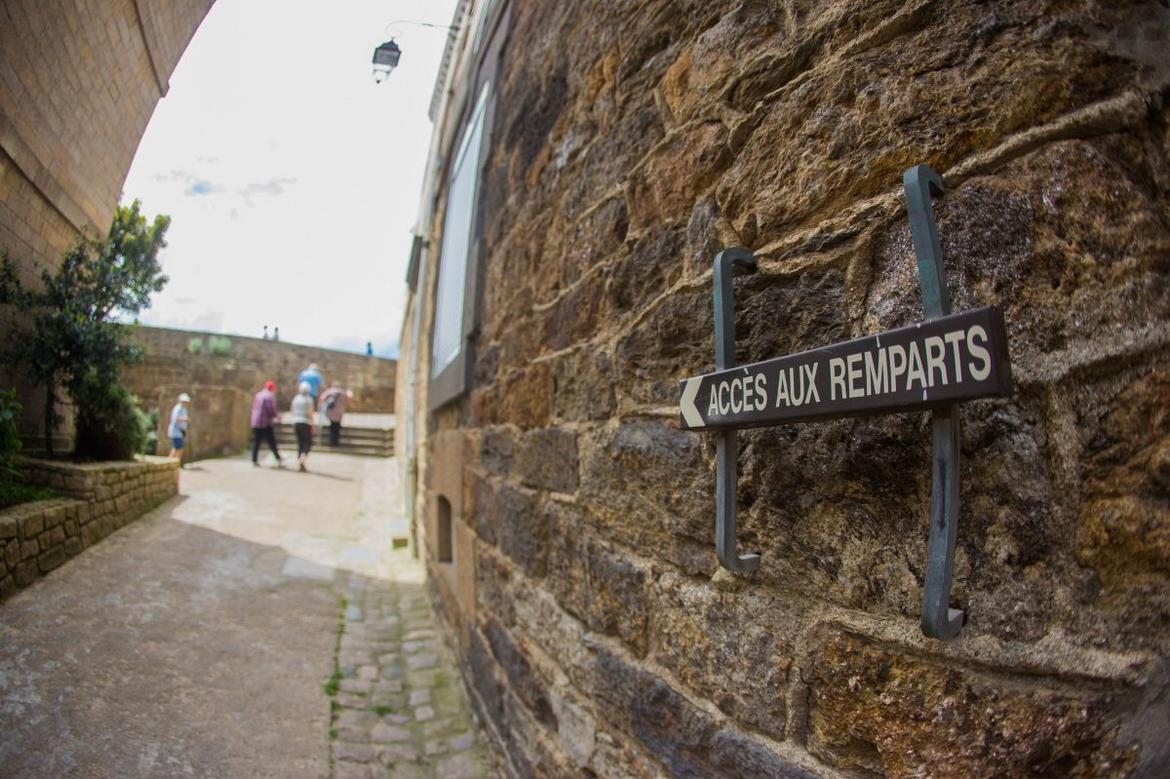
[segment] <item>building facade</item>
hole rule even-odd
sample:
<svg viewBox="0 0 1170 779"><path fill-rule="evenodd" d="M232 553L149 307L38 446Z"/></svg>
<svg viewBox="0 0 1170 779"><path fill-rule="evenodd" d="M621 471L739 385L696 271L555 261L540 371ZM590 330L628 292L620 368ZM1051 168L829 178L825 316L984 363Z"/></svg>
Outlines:
<svg viewBox="0 0 1170 779"><path fill-rule="evenodd" d="M1163 2L758 2L477 0L460 4L432 109L435 129L420 211L398 376L398 442L421 552L465 665L468 685L509 773L518 776L1164 776L1170 769L1167 649L1170 644L1170 129L1170 13ZM751 249L759 269L735 279L737 362L751 363L918 323L924 316L902 182L903 170L924 163L940 173L947 189L933 204L954 309L996 306L1004 312L1015 394L961 405L960 513L950 605L967 616L954 640L929 639L919 630L931 513L931 423L922 411L770 427L739 432L739 548L760 553L759 570L737 575L719 565L714 542L715 437L679 426L679 380L714 370L713 256L731 245Z"/></svg>

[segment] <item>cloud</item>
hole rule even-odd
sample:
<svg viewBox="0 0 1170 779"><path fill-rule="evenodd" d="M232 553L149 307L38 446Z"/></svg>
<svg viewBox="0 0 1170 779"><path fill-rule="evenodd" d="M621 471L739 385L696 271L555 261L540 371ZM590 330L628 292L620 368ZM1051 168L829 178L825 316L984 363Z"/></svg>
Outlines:
<svg viewBox="0 0 1170 779"><path fill-rule="evenodd" d="M220 183L214 182L207 178L191 171L172 169L168 173L153 175L154 180L162 183L175 182L186 184L182 194L189 197L227 194L241 196L247 205L251 205L253 196L277 196L283 194L299 180L295 177L274 176L263 180L248 182L241 186L232 188Z"/></svg>
<svg viewBox="0 0 1170 779"><path fill-rule="evenodd" d="M205 179L199 179L190 184L183 194L190 196L195 195L206 195L221 191L219 187L215 186Z"/></svg>
<svg viewBox="0 0 1170 779"><path fill-rule="evenodd" d="M297 178L277 177L273 177L265 181L250 183L236 192L247 197L254 194L264 194L279 195L284 193L288 187L296 183Z"/></svg>

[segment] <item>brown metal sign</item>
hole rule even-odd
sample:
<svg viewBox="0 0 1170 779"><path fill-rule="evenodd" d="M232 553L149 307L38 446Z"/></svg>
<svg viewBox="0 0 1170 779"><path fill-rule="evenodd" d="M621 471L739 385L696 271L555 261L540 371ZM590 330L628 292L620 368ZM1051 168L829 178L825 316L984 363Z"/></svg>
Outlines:
<svg viewBox="0 0 1170 779"><path fill-rule="evenodd" d="M680 410L684 429L738 429L849 416L924 410L975 398L1008 396L1013 390L1003 315L996 307L984 307L925 321L918 324L812 350L682 380Z"/></svg>

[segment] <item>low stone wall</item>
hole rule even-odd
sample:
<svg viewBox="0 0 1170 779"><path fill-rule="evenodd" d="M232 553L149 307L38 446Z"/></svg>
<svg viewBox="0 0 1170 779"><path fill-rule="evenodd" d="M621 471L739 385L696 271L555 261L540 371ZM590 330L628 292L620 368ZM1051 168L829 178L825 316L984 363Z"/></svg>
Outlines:
<svg viewBox="0 0 1170 779"><path fill-rule="evenodd" d="M0 600L5 598L63 563L177 493L177 461L166 458L147 458L141 461L87 464L64 463L36 460L26 460L21 469L29 483L54 489L64 497L18 505L0 512Z"/></svg>

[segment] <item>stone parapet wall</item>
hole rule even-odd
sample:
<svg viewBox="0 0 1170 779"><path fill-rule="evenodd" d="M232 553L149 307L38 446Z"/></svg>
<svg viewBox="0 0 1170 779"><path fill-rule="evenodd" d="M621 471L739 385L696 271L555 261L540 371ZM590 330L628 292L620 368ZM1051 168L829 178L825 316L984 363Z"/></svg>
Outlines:
<svg viewBox="0 0 1170 779"><path fill-rule="evenodd" d="M492 83L496 119L481 183L483 278L471 392L428 417L428 343L418 343L419 537L488 729L515 776L691 777L1168 776L1168 663L1170 644L1170 250L1170 13L1161 2L739 2L551 3L514 1L504 64ZM737 576L719 567L714 550L714 449L710 436L678 429L679 380L713 369L712 258L722 247L750 247L760 270L735 280L737 363L760 361L918 322L924 317L901 183L902 170L921 162L937 169L948 187L935 206L955 310L997 304L1006 316L1016 395L962 406L961 510L952 604L969 619L954 642L925 639L919 628L930 506L930 416L919 412L740 432L739 549L762 554L759 572ZM432 264L415 299L431 332L436 271Z"/></svg>
<svg viewBox="0 0 1170 779"><path fill-rule="evenodd" d="M135 519L177 493L177 461L164 458L148 458L142 461L92 464L76 464L26 459L22 465L22 473L30 484L51 488L61 494L62 498L23 504L0 511L0 598L5 598Z"/></svg>
<svg viewBox="0 0 1170 779"><path fill-rule="evenodd" d="M197 385L230 387L252 395L269 379L278 384L278 402L281 410L286 410L294 394L297 376L312 363L318 364L326 382L337 381L354 392L349 410L374 413L393 413L397 364L395 360L290 343L232 335L225 336L231 343L230 353L222 356L207 354L209 339L218 334L153 327L135 326L131 331L131 341L143 349L145 362L124 370L124 378L132 392L143 398L155 398L159 387L165 385ZM204 354L192 354L187 345L195 338L203 339Z"/></svg>

